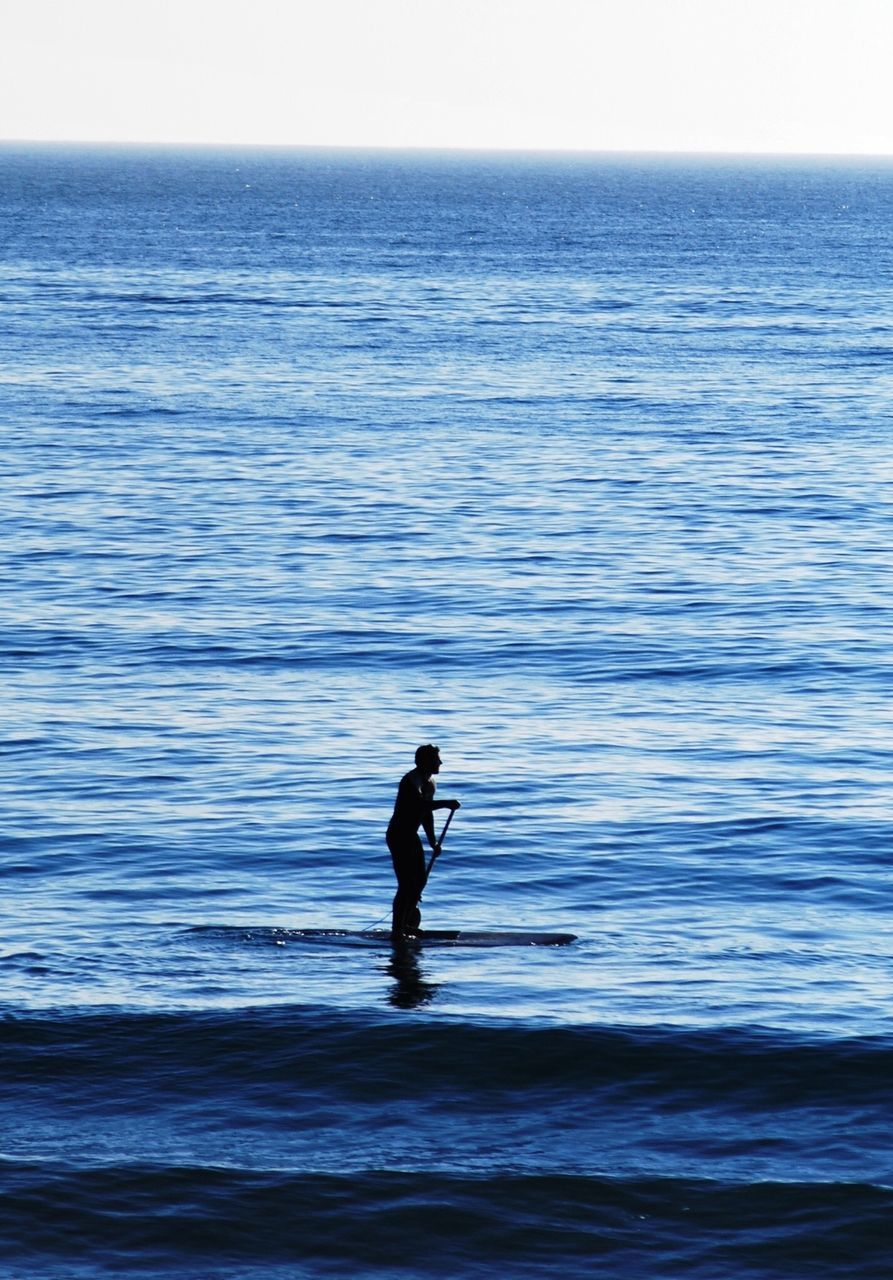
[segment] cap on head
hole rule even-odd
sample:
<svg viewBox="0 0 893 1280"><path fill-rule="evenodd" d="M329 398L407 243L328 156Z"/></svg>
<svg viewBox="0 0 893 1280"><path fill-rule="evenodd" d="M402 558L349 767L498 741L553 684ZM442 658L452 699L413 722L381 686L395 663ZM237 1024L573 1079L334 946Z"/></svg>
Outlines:
<svg viewBox="0 0 893 1280"><path fill-rule="evenodd" d="M415 753L415 763L417 767L432 767L440 762L440 756L438 748L432 744L426 744L418 747Z"/></svg>

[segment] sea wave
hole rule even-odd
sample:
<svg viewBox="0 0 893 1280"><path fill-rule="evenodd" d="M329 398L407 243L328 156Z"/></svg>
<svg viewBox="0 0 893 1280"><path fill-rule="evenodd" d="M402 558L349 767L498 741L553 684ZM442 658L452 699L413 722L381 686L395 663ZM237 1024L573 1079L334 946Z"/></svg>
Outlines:
<svg viewBox="0 0 893 1280"><path fill-rule="evenodd" d="M304 1095L308 1089L374 1101L420 1097L454 1103L461 1099L483 1111L514 1095L528 1100L550 1095L580 1100L603 1095L615 1102L634 1099L665 1108L712 1104L748 1109L757 1107L890 1108L889 1081L893 1072L893 1038L876 1036L846 1039L801 1035L773 1029L731 1028L698 1031L674 1027L582 1027L418 1018L409 1023L394 1018L281 1005L233 1012L13 1014L0 1019L0 1050L6 1089L19 1084L81 1098L102 1093L109 1081L138 1099L175 1087L177 1097L216 1095L249 1082L255 1095L267 1089L285 1107L290 1090Z"/></svg>
<svg viewBox="0 0 893 1280"><path fill-rule="evenodd" d="M335 1274L494 1275L507 1266L513 1276L591 1276L591 1264L612 1265L613 1274L636 1277L696 1277L732 1275L738 1278L859 1276L860 1280L889 1277L889 1218L893 1205L892 1189L869 1184L762 1183L734 1184L682 1179L542 1177L461 1178L432 1174L421 1177L390 1170L359 1176L311 1176L281 1171L167 1166L138 1162L95 1167L7 1162L0 1166L2 1254L9 1260L48 1261L90 1256L91 1265L135 1266L140 1274L220 1275L238 1267L238 1275L270 1274L269 1265L290 1264L290 1275L312 1275L342 1267Z"/></svg>

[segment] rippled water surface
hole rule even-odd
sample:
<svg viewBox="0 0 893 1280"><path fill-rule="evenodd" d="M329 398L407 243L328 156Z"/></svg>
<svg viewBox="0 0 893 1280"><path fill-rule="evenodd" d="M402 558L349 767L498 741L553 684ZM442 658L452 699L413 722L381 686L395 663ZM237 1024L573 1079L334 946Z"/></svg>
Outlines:
<svg viewBox="0 0 893 1280"><path fill-rule="evenodd" d="M0 149L0 415L3 481L2 1002L5 1214L0 1243L11 1276L530 1275L744 1278L889 1275L891 998L891 481L893 168L880 165L225 152L119 152ZM427 740L442 747L441 791L462 801L422 904L429 928L562 930L578 936L567 948L428 947L396 956L384 942L308 938L301 929L380 927L394 888L383 835L398 778Z"/></svg>

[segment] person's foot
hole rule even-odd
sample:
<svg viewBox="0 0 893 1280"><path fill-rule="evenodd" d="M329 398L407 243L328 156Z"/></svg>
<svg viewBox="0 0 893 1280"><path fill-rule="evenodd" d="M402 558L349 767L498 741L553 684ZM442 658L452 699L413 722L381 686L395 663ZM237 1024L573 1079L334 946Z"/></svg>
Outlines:
<svg viewBox="0 0 893 1280"><path fill-rule="evenodd" d="M399 931L391 930L391 939L394 944L404 944L414 941L423 935L421 928L415 929L407 929Z"/></svg>

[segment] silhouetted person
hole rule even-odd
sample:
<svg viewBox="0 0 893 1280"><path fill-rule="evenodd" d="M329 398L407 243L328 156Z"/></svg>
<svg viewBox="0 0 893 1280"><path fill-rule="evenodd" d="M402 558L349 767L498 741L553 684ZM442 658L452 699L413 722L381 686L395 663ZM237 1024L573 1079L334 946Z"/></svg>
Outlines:
<svg viewBox="0 0 893 1280"><path fill-rule="evenodd" d="M438 749L429 743L418 748L415 754L415 768L403 776L399 785L393 814L388 827L386 838L391 855L398 886L393 902L392 937L398 939L418 932L420 920L418 905L426 880L426 866L424 850L418 832L423 828L433 855L439 855L440 849L434 829L433 811L439 809L457 810L460 806L456 799L434 802L435 788L433 776L440 771L441 761Z"/></svg>

